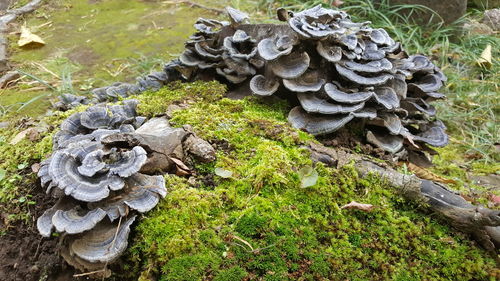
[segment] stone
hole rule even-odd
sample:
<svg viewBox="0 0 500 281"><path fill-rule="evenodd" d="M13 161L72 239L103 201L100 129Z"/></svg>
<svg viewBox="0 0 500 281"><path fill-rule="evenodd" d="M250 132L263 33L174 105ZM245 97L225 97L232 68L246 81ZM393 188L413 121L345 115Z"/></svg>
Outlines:
<svg viewBox="0 0 500 281"><path fill-rule="evenodd" d="M499 31L500 29L500 8L497 8L493 9L485 11L484 16L482 22L483 23L487 25L492 29L495 31Z"/></svg>
<svg viewBox="0 0 500 281"><path fill-rule="evenodd" d="M448 0L444 1L428 0L391 0L388 2L392 5L414 4L426 6L436 12L443 20L447 24L453 23L455 21L465 14L467 6L467 0ZM416 21L420 22L423 24L428 24L433 14L429 12L422 11L418 11L413 13L412 18ZM436 23L436 20L431 21ZM376 0L379 2L381 0Z"/></svg>

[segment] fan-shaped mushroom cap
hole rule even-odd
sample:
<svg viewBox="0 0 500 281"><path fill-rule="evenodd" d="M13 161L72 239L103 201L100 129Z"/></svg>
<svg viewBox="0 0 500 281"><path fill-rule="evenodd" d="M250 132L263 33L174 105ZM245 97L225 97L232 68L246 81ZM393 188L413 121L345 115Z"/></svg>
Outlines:
<svg viewBox="0 0 500 281"><path fill-rule="evenodd" d="M422 72L431 73L435 70L435 65L430 61L428 57L421 55L414 55L409 57L406 61L410 62L412 63L408 65L407 71L408 70L414 73L415 72Z"/></svg>
<svg viewBox="0 0 500 281"><path fill-rule="evenodd" d="M399 107L400 105L400 101L396 93L392 88L388 87L383 87L375 89L375 95L373 96L378 103L382 105L387 109L391 110Z"/></svg>
<svg viewBox="0 0 500 281"><path fill-rule="evenodd" d="M52 223L58 232L71 234L75 234L84 232L93 228L106 216L106 212L100 208L86 212L85 216L80 214L84 211L79 208L78 206L67 211L57 210L52 217Z"/></svg>
<svg viewBox="0 0 500 281"><path fill-rule="evenodd" d="M85 111L81 115L81 124L86 127L90 129L107 128L111 127L112 123L114 122L113 117L109 114L107 109L105 107L97 106L92 106Z"/></svg>
<svg viewBox="0 0 500 281"><path fill-rule="evenodd" d="M238 10L231 7L225 7L225 9L227 13L231 20L232 26L234 26L235 27L249 19L249 15L248 14Z"/></svg>
<svg viewBox="0 0 500 281"><path fill-rule="evenodd" d="M86 177L80 174L77 169L79 165L75 158L65 151L57 151L53 154L49 169L49 173L52 178L53 183L57 185L60 189L63 189L66 195L70 195L76 199L86 202L93 202L101 200L109 195L109 189L116 190L123 188L124 184L123 180L121 178L107 174L91 177Z"/></svg>
<svg viewBox="0 0 500 281"><path fill-rule="evenodd" d="M380 29L373 29L369 35L370 40L375 43L379 45L390 45L392 39L390 37L387 32L383 29L379 28Z"/></svg>
<svg viewBox="0 0 500 281"><path fill-rule="evenodd" d="M93 151L87 154L82 161L82 164L77 168L79 173L84 176L91 177L93 176L100 171L104 169L106 165L103 161L104 152L103 151L99 149L100 150Z"/></svg>
<svg viewBox="0 0 500 281"><path fill-rule="evenodd" d="M384 150L390 153L395 153L399 151L403 148L403 137L394 135L386 134L387 135L378 134L368 131L366 137L367 137L367 141Z"/></svg>
<svg viewBox="0 0 500 281"><path fill-rule="evenodd" d="M225 53L224 53L223 57L224 59L224 63L226 64L226 68L228 71L227 75L228 74L236 74L242 76L251 75L255 75L256 72L254 68L249 64L248 59L240 58L234 56L230 56ZM255 53L256 52L256 48L255 48L255 52L251 51Z"/></svg>
<svg viewBox="0 0 500 281"><path fill-rule="evenodd" d="M346 93L339 90L337 86L331 83L326 83L324 89L326 94L333 100L338 102L352 104L356 104L367 101L369 99L376 93L372 92L364 92Z"/></svg>
<svg viewBox="0 0 500 281"><path fill-rule="evenodd" d="M83 113L75 113L62 122L60 126L61 130L69 133L73 135L84 133L88 131L86 127L82 126L81 121L81 114Z"/></svg>
<svg viewBox="0 0 500 281"><path fill-rule="evenodd" d="M403 108L407 109L409 112L414 113L417 111L424 113L430 116L434 116L436 113L436 108L432 105L426 102L425 100L421 99L407 99L403 104Z"/></svg>
<svg viewBox="0 0 500 281"><path fill-rule="evenodd" d="M205 69L214 67L218 66L218 62L208 62L198 57L198 55L193 51L189 49L186 49L181 55L179 58L180 61L183 65L191 67L197 67L201 69Z"/></svg>
<svg viewBox="0 0 500 281"><path fill-rule="evenodd" d="M72 199L64 197L59 199L55 205L45 211L37 220L37 228L40 234L44 237L50 237L52 230L54 226L52 223L52 218L58 210L67 210L73 207L75 203Z"/></svg>
<svg viewBox="0 0 500 281"><path fill-rule="evenodd" d="M416 141L421 141L429 144L436 147L442 147L448 144L448 136L445 132L445 128L443 124L441 123L435 123L435 124L423 132L416 135L412 138Z"/></svg>
<svg viewBox="0 0 500 281"><path fill-rule="evenodd" d="M238 30L232 37L228 37L224 38L223 45L224 49L229 53L229 57L238 59L242 59L247 61L256 55L257 49L254 45L256 41L249 36L242 30ZM241 52L237 44L248 44L247 48L240 48L245 50Z"/></svg>
<svg viewBox="0 0 500 281"><path fill-rule="evenodd" d="M260 56L264 59L270 61L278 58L282 56L290 54L293 48L293 43L294 43L293 39L289 36L285 35L286 36L279 36L275 38L266 38L260 41L257 46L258 51Z"/></svg>
<svg viewBox="0 0 500 281"><path fill-rule="evenodd" d="M223 50L221 49L217 49L210 47L206 41L201 41L203 42L197 42L194 44L194 48L197 54L201 57L208 59L208 60L219 61L222 59L222 54Z"/></svg>
<svg viewBox="0 0 500 281"><path fill-rule="evenodd" d="M405 80L397 77L394 77L394 79L389 79L385 85L384 83L384 86L392 88L399 98L401 100L406 99L407 95L407 85Z"/></svg>
<svg viewBox="0 0 500 281"><path fill-rule="evenodd" d="M123 222L118 226L114 224L104 221L100 223L91 231L84 234L79 238L71 241L69 245L70 251L80 258L89 262L97 262L108 263L114 260L124 252L128 244L128 237L131 225L135 220L136 216L132 216L132 217Z"/></svg>
<svg viewBox="0 0 500 281"><path fill-rule="evenodd" d="M121 177L125 178L137 173L146 162L147 158L147 154L145 150L140 146L135 146L129 151L122 152L117 155L118 160L114 162L107 165L111 174L115 174Z"/></svg>
<svg viewBox="0 0 500 281"><path fill-rule="evenodd" d="M342 56L342 48L338 46L332 45L326 41L318 41L316 48L317 52L325 59L330 62L337 62L341 60Z"/></svg>
<svg viewBox="0 0 500 281"><path fill-rule="evenodd" d="M276 78L272 77L268 78L263 75L255 75L250 81L250 88L253 93L257 95L264 96L269 96L276 92L278 90L279 86L279 82Z"/></svg>
<svg viewBox="0 0 500 281"><path fill-rule="evenodd" d="M216 71L216 73L224 77L230 82L234 84L238 84L244 82L247 78L247 76L245 75L231 74L227 73L223 70L219 68L217 68Z"/></svg>
<svg viewBox="0 0 500 281"><path fill-rule="evenodd" d="M348 80L356 83L362 85L372 86L381 85L385 83L390 79L393 78L393 75L387 74L382 74L377 76L369 77L365 77L358 74L353 71L346 68L337 64L335 66L339 74Z"/></svg>
<svg viewBox="0 0 500 281"><path fill-rule="evenodd" d="M300 52L293 52L289 55L283 56L271 62L270 61L270 66L275 75L285 79L293 79L298 77L302 75L309 67L310 59L306 52L298 53Z"/></svg>
<svg viewBox="0 0 500 281"><path fill-rule="evenodd" d="M225 21L220 21L212 19L209 19L199 18L194 25L195 29L200 33L204 35L209 37L215 34L220 31L221 28L228 25L229 23Z"/></svg>
<svg viewBox="0 0 500 281"><path fill-rule="evenodd" d="M442 86L443 85L442 81L437 75L433 74L429 74L425 76L412 83L408 83L408 90L413 91L418 91L427 93L432 92L438 91Z"/></svg>
<svg viewBox="0 0 500 281"><path fill-rule="evenodd" d="M359 72L370 73L378 73L391 70L393 66L387 59L383 58L384 59L374 61L370 61L366 63L360 63L352 61L345 61L341 63L347 68L353 71Z"/></svg>
<svg viewBox="0 0 500 281"><path fill-rule="evenodd" d="M288 120L291 125L295 128L304 130L314 135L319 135L331 133L341 128L342 127L354 118L354 116L350 114L344 115L313 115L305 112L302 108L298 107L294 107L290 112L288 116Z"/></svg>
<svg viewBox="0 0 500 281"><path fill-rule="evenodd" d="M383 112L379 114L379 118L377 118L374 120L369 122L369 124L372 124L385 127L392 135L397 135L401 133L404 128L399 117L395 114L393 113Z"/></svg>
<svg viewBox="0 0 500 281"><path fill-rule="evenodd" d="M325 82L324 78L319 77L318 71L306 71L305 73L297 78L293 79L283 79L283 83L286 88L294 92L315 92L319 91Z"/></svg>
<svg viewBox="0 0 500 281"><path fill-rule="evenodd" d="M315 38L320 39L330 35L345 33L345 28L339 26L339 20L348 17L344 12L322 8L320 4L310 9L294 14L288 21L291 28L301 36L304 38Z"/></svg>
<svg viewBox="0 0 500 281"><path fill-rule="evenodd" d="M350 50L354 50L356 47L358 43L358 40L356 35L354 34L345 34L347 35L342 35L338 40L339 43L345 46Z"/></svg>
<svg viewBox="0 0 500 281"><path fill-rule="evenodd" d="M298 93L297 96L300 102L303 109L309 113L334 114L343 114L353 112L361 109L364 107L364 103L350 105L336 104L330 103L326 100L318 97L316 94L308 93Z"/></svg>
<svg viewBox="0 0 500 281"><path fill-rule="evenodd" d="M137 173L126 180L128 186L117 195L109 197L99 202L89 204L89 208L100 208L104 210L111 221L128 214L129 207L142 213L149 211L157 205L160 195L163 199L167 195L167 191L165 187L165 182L163 176L151 176Z"/></svg>

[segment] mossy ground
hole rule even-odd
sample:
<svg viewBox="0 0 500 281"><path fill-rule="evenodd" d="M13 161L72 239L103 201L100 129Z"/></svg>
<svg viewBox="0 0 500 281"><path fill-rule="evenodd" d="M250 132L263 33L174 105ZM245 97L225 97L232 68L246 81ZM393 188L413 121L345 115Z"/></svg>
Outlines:
<svg viewBox="0 0 500 281"><path fill-rule="evenodd" d="M198 135L213 142L219 147L217 161L211 164L191 163L196 174L194 183L182 177L166 176L170 193L155 210L144 215L136 226L123 266L114 279L156 276L161 280L255 280L485 280L499 278L499 273L493 260L471 240L405 201L387 185L376 178L362 179L349 167L337 170L318 164L314 168L319 174L317 185L301 189L298 169L312 165L307 152L299 147L313 139L310 135L292 129L286 124L287 104L279 101L250 98L238 101L221 98L226 90L219 83L198 83L182 85L173 84L157 92L149 92L137 97L141 100L140 113L151 116L164 113L169 105L175 103L189 104L188 108L174 112L172 122L176 125L190 124ZM148 70L158 62L155 58L167 59L182 49L182 43L191 31L191 24L199 15L200 10L148 1L91 1L62 0L54 2L27 18L27 26L34 27L52 20L52 25L33 29L49 43L43 49L14 52L13 58L25 71L36 74L48 81L55 78L28 62L39 62L57 74L70 73L76 91L130 78ZM490 106L496 83L491 83L499 73L495 71L455 71L474 61L470 54L461 54L470 56L464 61L457 61L444 71L451 76L448 102L441 108L452 135L452 144L439 152L433 172L457 180L456 189L470 183L467 172L489 174L498 172L498 156L489 152L495 132L498 106ZM9 128L0 130L0 208L4 224L21 218L31 223L30 210L37 180L30 166L44 159L51 152L51 138L61 121L73 112L65 112L42 118L41 122L48 125L48 131L35 141L24 139L15 146L8 143L23 129L22 122L12 122ZM0 104L26 101L47 90L18 92L30 86L22 86L0 95ZM369 213L339 208L352 200L375 205L376 209ZM45 110L48 100L44 98L26 108L25 113L37 115ZM215 167L233 172L231 179L214 176ZM466 79L479 76L490 82L475 82ZM482 41L476 49L480 53L486 41ZM177 10L175 19L167 12ZM486 203L487 191L479 202ZM478 142L469 142L476 134ZM474 96L469 92L488 93ZM481 158L475 159L474 149ZM155 11L160 4L165 9ZM148 55L147 59L134 52ZM484 155L491 155L491 159L484 159Z"/></svg>
<svg viewBox="0 0 500 281"><path fill-rule="evenodd" d="M256 279L271 280L447 280L494 279L498 273L493 260L466 237L453 231L441 222L430 218L418 211L418 207L404 201L388 185L376 178L361 179L350 166L337 170L318 163L314 168L319 174L318 182L310 188L301 188L298 170L311 164L308 153L301 145L313 140L311 136L291 128L286 123L287 104L276 100L264 100L250 97L243 100L231 100L221 97L224 88L214 82L185 85L175 84L156 92L138 96L141 101L140 111L151 116L165 111L169 104L188 101L189 107L172 113L172 123L178 126L189 124L198 135L215 143L225 143L227 149L219 150L217 162L208 164L194 163L195 182L173 175L166 176L169 194L155 210L143 216L136 228L133 242L127 253L126 272L135 274L140 272L145 281L148 276L157 276L161 280L252 280ZM373 212L339 209L352 200L377 206ZM215 177L207 183L204 179L207 175L213 175L216 167L233 172L230 178Z"/></svg>

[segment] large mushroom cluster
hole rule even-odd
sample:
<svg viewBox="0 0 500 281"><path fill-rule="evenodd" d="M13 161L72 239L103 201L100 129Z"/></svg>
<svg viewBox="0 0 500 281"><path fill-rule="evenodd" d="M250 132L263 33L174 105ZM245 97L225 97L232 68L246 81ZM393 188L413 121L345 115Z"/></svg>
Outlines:
<svg viewBox="0 0 500 281"><path fill-rule="evenodd" d="M278 18L288 24L246 24L247 15L228 7L230 22L200 19L195 24L196 32L186 43L186 50L180 57L177 69L186 80L214 78L243 89L248 88L254 95L267 96L275 94L298 100L299 105L290 111L288 119L291 124L314 135L325 135L336 131L354 120L364 125L367 141L392 154L409 150L431 150L427 145L438 147L446 145L448 141L444 125L435 119L436 110L429 102L445 97L439 91L446 79L442 72L427 57L420 55L408 56L399 43L392 39L384 29L371 28L368 22L358 23L352 22L348 14L342 11L322 8L320 5L295 14L282 9L278 10Z"/></svg>
<svg viewBox="0 0 500 281"><path fill-rule="evenodd" d="M54 137L54 150L51 157L42 162L38 175L43 186L47 187L47 193L59 199L55 205L46 211L38 218L37 225L40 235L49 238L54 230L62 235L61 255L71 265L81 270L94 271L104 270L106 264L111 263L123 253L127 246L128 234L137 214L147 212L156 206L160 199L167 195L164 177L156 173L175 172L188 153L204 161L215 161L215 151L209 143L197 137L186 128L172 128L166 118L154 118L146 122L146 118L136 115L137 100L125 100L122 105L98 105L90 107L83 112L73 114L61 124L60 130Z"/></svg>

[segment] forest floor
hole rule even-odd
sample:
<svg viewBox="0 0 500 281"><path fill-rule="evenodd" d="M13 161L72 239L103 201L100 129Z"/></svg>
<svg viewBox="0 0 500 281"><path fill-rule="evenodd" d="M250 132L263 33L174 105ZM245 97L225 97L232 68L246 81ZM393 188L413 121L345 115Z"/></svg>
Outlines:
<svg viewBox="0 0 500 281"><path fill-rule="evenodd" d="M312 163L299 146L313 140L311 136L291 129L286 123L287 105L281 101L249 99L234 101L222 98L225 88L215 83L196 83L192 85L173 85L157 92L138 97L142 103L141 114L151 116L163 113L170 104L190 104L189 109L173 113L173 123L192 125L195 131L219 149L218 161L210 165L191 164L195 173L196 189L182 177L168 177L170 195L157 209L141 219L132 235L130 248L122 262L115 266L117 280L158 277L162 280L255 280L310 280L314 279L359 280L373 279L415 280L436 279L484 280L498 278L500 273L492 258L467 237L402 199L378 179L364 180L347 168L338 171L320 165L315 167L320 176L318 187L303 190L296 170ZM83 94L90 89L120 81L132 81L180 54L185 40L194 31L192 24L197 17L222 18L219 13L177 1L57 0L48 2L35 12L17 20L9 36L11 65L24 73L17 83L0 91L0 122L5 122L0 129L0 236L0 280L73 280L72 272L55 251L58 239L42 239L35 227L36 219L49 204L32 170L51 152L51 138L59 123L71 113L51 112L51 102L61 93ZM385 27L412 52L431 55L449 77L446 93L449 98L438 106L438 115L449 128L451 143L434 158L435 166L429 171L454 182L450 185L471 202L499 209L500 183L498 101L498 49L494 48L492 69L475 67L475 61L487 44L499 46L496 34L470 34L457 41L449 41L451 31L431 35L422 29L418 40L407 35L404 29L389 28L368 9L356 8L350 10L358 18L368 17L377 25ZM22 49L17 46L18 32L23 25L44 39L46 45L40 48ZM219 10L229 3L253 13L255 21L274 17L251 4L205 0L196 2ZM352 200L377 205L378 211L371 213L340 211L339 207ZM13 138L29 127L42 128L39 132L13 144ZM216 167L232 171L232 178L226 179L212 175ZM307 6L309 2L280 1L298 8ZM261 1L270 12L281 3ZM475 11L468 16L468 20L479 20L480 14ZM353 145L352 150L363 153L366 147ZM236 240L235 236L249 243L252 249ZM207 117L202 112L214 113Z"/></svg>

